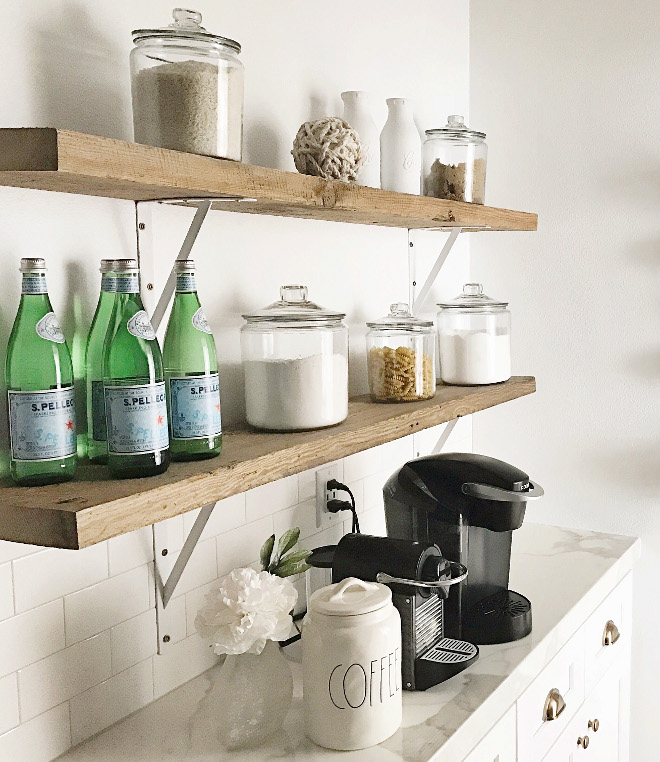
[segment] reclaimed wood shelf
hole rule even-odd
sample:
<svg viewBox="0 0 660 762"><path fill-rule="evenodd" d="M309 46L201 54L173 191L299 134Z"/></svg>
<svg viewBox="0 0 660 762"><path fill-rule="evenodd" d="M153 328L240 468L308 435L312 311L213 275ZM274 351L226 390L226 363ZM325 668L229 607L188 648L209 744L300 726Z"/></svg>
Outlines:
<svg viewBox="0 0 660 762"><path fill-rule="evenodd" d="M219 458L191 463L173 463L166 473L149 479L111 480L105 467L82 463L74 481L34 488L17 487L5 481L0 487L0 539L53 547L79 549L186 512L215 501L460 417L533 393L536 387L534 377L513 377L505 383L478 387L438 386L435 398L420 402L400 404L380 404L371 402L367 396L354 398L350 403L348 420L334 427L304 433L266 433L243 429L229 432L223 435L223 452Z"/></svg>
<svg viewBox="0 0 660 762"><path fill-rule="evenodd" d="M212 208L235 212L305 218L413 229L453 227L499 231L536 231L537 214L380 190L349 183L333 181L226 160L196 155L76 132L51 128L1 128L0 133L0 185L124 199L136 201L210 198L221 196L246 199L240 203L216 201Z"/></svg>

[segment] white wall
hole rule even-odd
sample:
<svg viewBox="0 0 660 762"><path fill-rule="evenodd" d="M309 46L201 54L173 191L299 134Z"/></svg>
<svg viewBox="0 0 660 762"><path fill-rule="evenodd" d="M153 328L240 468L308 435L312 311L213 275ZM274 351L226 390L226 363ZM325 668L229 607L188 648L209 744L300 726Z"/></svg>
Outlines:
<svg viewBox="0 0 660 762"><path fill-rule="evenodd" d="M79 552L44 550L0 542L0 759L43 762L198 673L210 663L207 652L191 625L207 585L234 566L253 562L266 535L301 524L307 548L330 542L341 528L337 523L316 537L309 500L313 474L306 473L219 503L175 600L171 655L156 657L149 529ZM384 97L406 95L416 100L419 127L443 124L448 113L468 114L468 2L338 0L330 6L321 1L197 0L208 29L240 40L246 69L245 161L293 170L289 147L301 121L340 111L342 89L370 90L382 101L378 120L384 120ZM243 413L238 334L241 311L263 306L277 298L279 285L288 281L307 283L313 300L346 311L351 333L351 392L365 391L364 320L386 314L390 302L407 299L408 244L406 231L214 212L209 216L193 252L198 265L200 294L218 343L224 421L235 420ZM56 126L127 139L131 137L128 61L131 28L169 24L169 5L155 0L32 0L3 15L1 126ZM5 347L19 298L19 257L46 256L51 297L79 364L99 285L98 263L101 258L134 256L134 206L127 202L0 188L0 347ZM344 477L356 486L364 531L382 531L381 485L388 474L408 458L430 451L438 430L345 460ZM153 243L163 279L193 214L189 209L157 207L153 211ZM457 245L435 296L454 296L468 273L468 239ZM415 239L422 272L445 236L427 233ZM470 449L472 428L466 420L452 434L452 448ZM180 547L193 515L171 521L172 548ZM8 451L5 412L0 415L0 455L5 466Z"/></svg>
<svg viewBox="0 0 660 762"><path fill-rule="evenodd" d="M528 511L532 520L641 536L644 554L636 572L631 759L637 762L657 760L657 708L660 703L657 633L660 628L660 609L655 605L660 567L659 351L660 299L660 142L657 135L660 116L660 20L657 0L584 2L565 0L529 3L522 0L471 0L471 124L487 132L489 147L487 201L539 212L539 234L510 234L472 240L472 275L486 283L488 293L512 301L515 370L537 375L538 394L514 404L484 413L474 418L474 447L522 466L545 487L546 496Z"/></svg>

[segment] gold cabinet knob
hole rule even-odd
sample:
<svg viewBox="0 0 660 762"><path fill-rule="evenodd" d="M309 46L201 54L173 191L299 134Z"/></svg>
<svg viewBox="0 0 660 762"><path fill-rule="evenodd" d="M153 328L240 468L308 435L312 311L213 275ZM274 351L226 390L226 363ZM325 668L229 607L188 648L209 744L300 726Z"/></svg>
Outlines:
<svg viewBox="0 0 660 762"><path fill-rule="evenodd" d="M588 728L592 730L594 731L592 732L597 732L599 728L599 721L596 717L596 719L588 721Z"/></svg>
<svg viewBox="0 0 660 762"><path fill-rule="evenodd" d="M604 628L602 642L603 646L610 646L614 644L618 641L620 637L620 633L616 625L612 620L608 620Z"/></svg>
<svg viewBox="0 0 660 762"><path fill-rule="evenodd" d="M542 721L552 721L558 718L566 708L566 704L558 689L554 688L551 689L546 698L543 710Z"/></svg>
<svg viewBox="0 0 660 762"><path fill-rule="evenodd" d="M587 749L589 745L589 738L586 734L584 737L579 737L576 744L584 749Z"/></svg>

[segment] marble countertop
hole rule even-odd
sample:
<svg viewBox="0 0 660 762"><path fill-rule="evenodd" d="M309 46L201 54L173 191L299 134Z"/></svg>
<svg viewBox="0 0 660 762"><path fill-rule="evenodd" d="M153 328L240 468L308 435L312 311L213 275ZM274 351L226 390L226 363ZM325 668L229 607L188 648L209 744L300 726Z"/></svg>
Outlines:
<svg viewBox="0 0 660 762"><path fill-rule="evenodd" d="M448 681L425 692L404 693L404 714L402 728L382 745L355 752L334 752L319 748L304 737L302 722L300 665L292 663L296 685L294 703L282 731L262 747L243 752L224 752L214 744L213 719L202 700L218 672L217 666L62 756L60 762L116 762L128 760L136 762L255 762L281 760L300 762L459 762L474 747L611 590L629 572L640 553L640 542L634 538L527 523L513 534L510 587L528 597L533 602L533 632L527 637L514 643L480 647L480 658L470 668Z"/></svg>

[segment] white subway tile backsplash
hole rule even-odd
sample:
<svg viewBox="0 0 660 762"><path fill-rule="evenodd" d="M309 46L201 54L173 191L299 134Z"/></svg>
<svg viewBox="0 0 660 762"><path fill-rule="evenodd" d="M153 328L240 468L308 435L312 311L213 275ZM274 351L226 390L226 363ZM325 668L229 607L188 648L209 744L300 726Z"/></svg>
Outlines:
<svg viewBox="0 0 660 762"><path fill-rule="evenodd" d="M320 528L316 524L316 499L309 500L294 507L277 513L273 515L274 532L278 538L290 528L299 527L301 540L336 524L341 523L344 517L351 514L337 513L333 514L326 511L322 513Z"/></svg>
<svg viewBox="0 0 660 762"><path fill-rule="evenodd" d="M108 577L108 554L106 542L81 550L48 550L32 554L13 561L15 604L17 612L22 612L99 582Z"/></svg>
<svg viewBox="0 0 660 762"><path fill-rule="evenodd" d="M216 541L214 537L197 544L190 558L175 590L174 596L178 597L193 589L211 581L217 577ZM177 557L175 553L168 553L168 555L159 559L158 566L164 582L168 577Z"/></svg>
<svg viewBox="0 0 660 762"><path fill-rule="evenodd" d="M384 470L393 471L414 457L413 435L409 435L403 438L349 456L344 459L344 481L350 482L365 478Z"/></svg>
<svg viewBox="0 0 660 762"><path fill-rule="evenodd" d="M72 742L75 745L79 743L141 708L153 700L153 683L152 660L148 659L72 698L70 702Z"/></svg>
<svg viewBox="0 0 660 762"><path fill-rule="evenodd" d="M383 509L384 504L383 495L383 487L392 474L395 469L382 471L363 480L363 490L362 511L368 511L375 508Z"/></svg>
<svg viewBox="0 0 660 762"><path fill-rule="evenodd" d="M110 628L149 609L149 578L147 566L146 564L64 597L66 644L70 645Z"/></svg>
<svg viewBox="0 0 660 762"><path fill-rule="evenodd" d="M359 519L361 532L367 534L377 536L387 536L386 530L384 508L380 507L371 509L360 515Z"/></svg>
<svg viewBox="0 0 660 762"><path fill-rule="evenodd" d="M155 610L150 610L112 628L110 632L111 642L112 671L115 675L156 654L157 646L157 631Z"/></svg>
<svg viewBox="0 0 660 762"><path fill-rule="evenodd" d="M295 505L298 501L298 475L292 475L250 490L246 493L246 520L251 522Z"/></svg>
<svg viewBox="0 0 660 762"><path fill-rule="evenodd" d="M71 746L69 707L68 701L31 720L23 723L14 729L0 736L0 760L8 762L49 762L64 753Z"/></svg>
<svg viewBox="0 0 660 762"><path fill-rule="evenodd" d="M0 621L9 617L13 616L14 612L13 587L13 580L11 563L0 564Z"/></svg>
<svg viewBox="0 0 660 762"><path fill-rule="evenodd" d="M159 532L160 539L166 538L167 543L167 547L170 552L180 550L183 546L185 538L184 529L184 515L179 515L158 523L156 527Z"/></svg>
<svg viewBox="0 0 660 762"><path fill-rule="evenodd" d="M217 540L218 572L217 576L221 577L236 567L247 566L258 559L261 546L273 532L273 519L271 515L260 520L250 523L219 536Z"/></svg>
<svg viewBox="0 0 660 762"><path fill-rule="evenodd" d="M0 679L0 734L5 732L18 725L19 721L19 713L18 692L17 677L15 673Z"/></svg>
<svg viewBox="0 0 660 762"><path fill-rule="evenodd" d="M17 615L0 623L0 676L6 675L65 648L64 618L63 603L61 599L22 614Z"/></svg>
<svg viewBox="0 0 660 762"><path fill-rule="evenodd" d="M187 594L183 594L170 600L164 615L161 631L161 637L168 635L170 638L170 643L175 643L181 641L187 636L186 621L186 600Z"/></svg>
<svg viewBox="0 0 660 762"><path fill-rule="evenodd" d="M21 717L23 721L30 719L111 677L110 633L107 631L56 653L19 671L18 676Z"/></svg>
<svg viewBox="0 0 660 762"><path fill-rule="evenodd" d="M245 492L217 502L207 522L200 539L205 540L236 528L246 523L246 501ZM183 514L184 531L187 536L192 527L200 509Z"/></svg>
<svg viewBox="0 0 660 762"><path fill-rule="evenodd" d="M152 528L148 526L108 540L109 573L111 577L148 563L153 560L153 537Z"/></svg>
<svg viewBox="0 0 660 762"><path fill-rule="evenodd" d="M40 546L28 545L20 543L16 543L8 541L0 541L0 564L20 558L35 552L43 550Z"/></svg>
<svg viewBox="0 0 660 762"><path fill-rule="evenodd" d="M166 654L153 656L154 682L154 698L158 698L191 679L215 664L219 658L199 636L195 634L176 644L167 650Z"/></svg>

